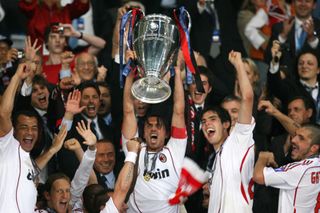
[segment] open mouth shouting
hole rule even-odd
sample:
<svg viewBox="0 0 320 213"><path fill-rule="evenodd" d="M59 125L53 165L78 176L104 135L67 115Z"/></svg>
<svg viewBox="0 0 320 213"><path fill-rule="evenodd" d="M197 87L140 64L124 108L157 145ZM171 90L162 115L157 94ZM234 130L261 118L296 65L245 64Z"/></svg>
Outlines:
<svg viewBox="0 0 320 213"><path fill-rule="evenodd" d="M158 134L156 133L151 133L150 138L152 140L149 140L153 143L157 142L158 136Z"/></svg>
<svg viewBox="0 0 320 213"><path fill-rule="evenodd" d="M216 131L214 131L216 130L210 127L208 128L207 128L206 132L208 136L209 137L213 137Z"/></svg>
<svg viewBox="0 0 320 213"><path fill-rule="evenodd" d="M94 104L88 104L87 107L88 114L95 114L96 110L96 108Z"/></svg>
<svg viewBox="0 0 320 213"><path fill-rule="evenodd" d="M38 99L39 103L44 104L48 103L47 102L47 99L45 95L46 94L40 94L38 97Z"/></svg>

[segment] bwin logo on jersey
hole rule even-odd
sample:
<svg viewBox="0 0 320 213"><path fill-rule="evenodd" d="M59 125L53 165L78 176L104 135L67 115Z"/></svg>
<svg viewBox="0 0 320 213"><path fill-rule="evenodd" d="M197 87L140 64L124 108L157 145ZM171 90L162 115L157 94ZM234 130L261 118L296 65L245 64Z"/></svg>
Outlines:
<svg viewBox="0 0 320 213"><path fill-rule="evenodd" d="M148 172L149 174L151 179L162 179L168 177L169 177L169 170L167 169L160 171L160 169L156 169L156 171L154 172ZM144 171L143 177L144 176L146 176L147 172L148 171Z"/></svg>

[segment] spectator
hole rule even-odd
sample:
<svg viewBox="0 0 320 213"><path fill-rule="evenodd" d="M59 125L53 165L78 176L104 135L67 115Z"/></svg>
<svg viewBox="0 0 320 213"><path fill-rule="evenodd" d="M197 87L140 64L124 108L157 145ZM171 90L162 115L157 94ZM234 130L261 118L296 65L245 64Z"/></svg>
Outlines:
<svg viewBox="0 0 320 213"><path fill-rule="evenodd" d="M99 108L98 110L98 114L103 117L104 121L105 121L106 125L111 125L112 123L111 109L112 105L111 94L110 88L108 84L104 82L98 82L98 87L99 85L101 103Z"/></svg>

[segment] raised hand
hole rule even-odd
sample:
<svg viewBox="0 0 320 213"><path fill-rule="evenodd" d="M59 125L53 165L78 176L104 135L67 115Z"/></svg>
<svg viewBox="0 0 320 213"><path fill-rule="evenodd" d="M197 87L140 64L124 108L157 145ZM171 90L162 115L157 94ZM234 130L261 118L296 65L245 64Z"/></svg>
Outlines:
<svg viewBox="0 0 320 213"><path fill-rule="evenodd" d="M71 113L73 115L77 114L81 112L85 109L86 106L84 106L80 107L81 93L79 90L74 90L74 91L69 93L66 105L65 106L66 113Z"/></svg>
<svg viewBox="0 0 320 213"><path fill-rule="evenodd" d="M35 57L37 52L41 47L41 45L37 46L38 39L37 38L33 44L32 44L30 36L28 36L25 40L25 58L28 60L32 61Z"/></svg>
<svg viewBox="0 0 320 213"><path fill-rule="evenodd" d="M307 34L308 41L312 41L317 37L314 34L314 23L312 17L310 17L310 18L303 22L302 29L303 27L303 29Z"/></svg>
<svg viewBox="0 0 320 213"><path fill-rule="evenodd" d="M258 108L259 112L261 110L266 110L264 111L270 115L273 115L278 111L273 105L270 101L266 100L261 100L258 104Z"/></svg>
<svg viewBox="0 0 320 213"><path fill-rule="evenodd" d="M229 56L229 62L235 67L237 67L243 64L242 59L241 53L240 52L232 51L234 50L230 51Z"/></svg>
<svg viewBox="0 0 320 213"><path fill-rule="evenodd" d="M108 69L102 65L103 66L98 67L97 81L105 81L105 77L106 79Z"/></svg>
<svg viewBox="0 0 320 213"><path fill-rule="evenodd" d="M70 64L74 59L75 56L74 55L71 51L64 51L60 56L61 59L62 69L68 69L70 68Z"/></svg>
<svg viewBox="0 0 320 213"><path fill-rule="evenodd" d="M51 150L55 153L57 153L62 147L65 139L67 135L67 127L66 125L62 125L62 126L58 134L55 134L54 139L53 138L52 144L50 148L50 150Z"/></svg>
<svg viewBox="0 0 320 213"><path fill-rule="evenodd" d="M278 40L274 40L272 44L271 52L272 56L272 60L273 58L272 62L274 63L278 63L280 59L282 54L281 49L280 42Z"/></svg>
<svg viewBox="0 0 320 213"><path fill-rule="evenodd" d="M63 34L68 37L79 37L80 35L80 33L76 31L72 25L73 24L60 24L59 26L64 28Z"/></svg>
<svg viewBox="0 0 320 213"><path fill-rule="evenodd" d="M85 124L83 120L80 121L82 122L78 122L76 128L77 132L82 136L82 138L86 141L82 142L90 147L94 147L97 141L97 139L95 135L91 130L90 127L91 122L89 119L87 126Z"/></svg>
<svg viewBox="0 0 320 213"><path fill-rule="evenodd" d="M20 63L18 66L17 70L15 74L17 76L18 76L20 80L23 80L27 78L30 74L31 73L30 66L26 66L28 65L25 63Z"/></svg>
<svg viewBox="0 0 320 213"><path fill-rule="evenodd" d="M15 61L17 59L18 55L18 50L14 48L10 48L12 49L8 50L6 57L6 63L9 62Z"/></svg>
<svg viewBox="0 0 320 213"><path fill-rule="evenodd" d="M74 138L72 138L70 139L66 141L65 140L64 147L65 148L68 150L73 151L80 149L82 149L82 148L78 140Z"/></svg>
<svg viewBox="0 0 320 213"><path fill-rule="evenodd" d="M263 159L266 163L266 166L269 166L274 168L278 167L278 165L275 160L274 158L274 154L271 152L265 152L263 151L259 153L259 158Z"/></svg>
<svg viewBox="0 0 320 213"><path fill-rule="evenodd" d="M141 143L138 138L132 138L134 139L130 139L127 143L126 145L127 145L128 152L133 152L138 153L140 149L140 145Z"/></svg>
<svg viewBox="0 0 320 213"><path fill-rule="evenodd" d="M287 37L292 28L292 27L294 23L294 18L293 16L289 18L283 22L283 27L282 31L280 35L283 39L287 39Z"/></svg>

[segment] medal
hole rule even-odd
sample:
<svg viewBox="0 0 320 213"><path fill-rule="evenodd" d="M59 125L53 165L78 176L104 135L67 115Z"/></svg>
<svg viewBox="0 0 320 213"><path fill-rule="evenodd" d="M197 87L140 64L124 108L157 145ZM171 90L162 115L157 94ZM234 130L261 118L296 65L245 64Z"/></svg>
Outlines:
<svg viewBox="0 0 320 213"><path fill-rule="evenodd" d="M149 173L146 173L144 176L144 180L148 182L149 180L150 182L151 177Z"/></svg>

